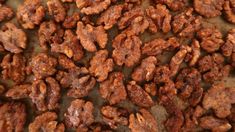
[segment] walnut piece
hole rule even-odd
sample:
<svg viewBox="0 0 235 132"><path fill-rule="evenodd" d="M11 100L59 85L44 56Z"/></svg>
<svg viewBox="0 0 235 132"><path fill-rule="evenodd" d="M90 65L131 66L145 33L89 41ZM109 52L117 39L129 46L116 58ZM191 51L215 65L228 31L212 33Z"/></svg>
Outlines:
<svg viewBox="0 0 235 132"><path fill-rule="evenodd" d="M42 21L45 15L46 15L44 7L42 5L41 0L25 0L22 5L19 6L17 10L17 19L22 26L23 28L28 29L34 29L35 27L35 26L39 25Z"/></svg>
<svg viewBox="0 0 235 132"><path fill-rule="evenodd" d="M126 99L127 97L127 95L125 87L123 80L124 80L124 75L120 72L114 72L110 74L108 79L103 82L100 83L99 94L100 92L101 97L107 100L111 105L116 104Z"/></svg>
<svg viewBox="0 0 235 132"><path fill-rule="evenodd" d="M142 60L141 65L134 69L134 70L132 74L132 76L131 74L133 80L138 82L145 81L149 81L153 79L155 69L157 62L157 61L156 57L152 56L150 56Z"/></svg>
<svg viewBox="0 0 235 132"><path fill-rule="evenodd" d="M65 130L64 124L62 123L58 123L58 121L56 121L58 117L56 113L54 112L46 112L44 113L43 113L35 118L33 122L29 124L29 132L37 132L42 130L48 132L64 132Z"/></svg>
<svg viewBox="0 0 235 132"><path fill-rule="evenodd" d="M57 108L58 108L59 104L60 94L60 87L57 81L51 77L48 77L44 80L37 80L33 82L29 96L30 97L32 101L36 106L39 111L53 110Z"/></svg>
<svg viewBox="0 0 235 132"><path fill-rule="evenodd" d="M25 105L21 103L17 103L11 102L10 103L6 103L0 104L0 129L1 131L12 132L22 132L24 130L24 126L26 121L26 112Z"/></svg>
<svg viewBox="0 0 235 132"><path fill-rule="evenodd" d="M178 11L184 8L186 5L187 0L155 0L156 3L165 4L173 11Z"/></svg>
<svg viewBox="0 0 235 132"><path fill-rule="evenodd" d="M26 77L25 71L26 65L25 67L26 63L26 59L23 55L19 54L13 54L15 55L7 54L3 59L0 66L1 66L3 70L2 69L3 79L12 79L16 83L20 83L24 81Z"/></svg>
<svg viewBox="0 0 235 132"><path fill-rule="evenodd" d="M24 52L22 51L26 48L27 42L26 44L27 38L27 37L25 33L22 29L17 28L13 23L9 23L9 22L5 24L0 31L0 43L2 43L2 46L3 44L5 50L10 51L12 53L17 53Z"/></svg>
<svg viewBox="0 0 235 132"><path fill-rule="evenodd" d="M234 13L235 2L232 0L225 0L224 5L224 13L227 21L229 21L231 23L235 23L235 11Z"/></svg>
<svg viewBox="0 0 235 132"><path fill-rule="evenodd" d="M16 100L14 99L19 99L28 98L31 91L31 85L29 84L20 84L22 85L18 85L14 86L6 92L5 96L6 94L6 97Z"/></svg>
<svg viewBox="0 0 235 132"><path fill-rule="evenodd" d="M103 27L104 26L101 26L95 27L89 24L84 25L82 22L78 22L77 25L77 31L76 31L78 39L80 40L81 44L84 48L85 49L90 52L95 52L97 49L95 43L97 43L100 47L101 48L105 48L106 45L108 40L108 37Z"/></svg>
<svg viewBox="0 0 235 132"><path fill-rule="evenodd" d="M49 0L47 3L47 5L49 13L53 18L56 22L63 22L65 19L66 14L66 10L63 5L63 3L59 0Z"/></svg>
<svg viewBox="0 0 235 132"><path fill-rule="evenodd" d="M228 116L232 112L229 110L233 107L231 105L235 103L235 88L233 87L226 87L222 84L214 84L205 94L204 98L202 103L204 108L208 110L209 109L213 109L217 117L222 118L224 118Z"/></svg>
<svg viewBox="0 0 235 132"><path fill-rule="evenodd" d="M117 65L121 66L125 64L125 66L130 67L137 63L139 60L141 55L141 51L140 48L142 44L141 40L136 36L127 36L127 34L122 33L124 34L119 34L113 41L112 46L114 49L112 55L113 58Z"/></svg>
<svg viewBox="0 0 235 132"><path fill-rule="evenodd" d="M127 86L127 90L128 94L129 97L132 102L133 103L141 107L150 107L154 105L154 102L148 93L142 89L139 85L137 85L135 81L131 81Z"/></svg>
<svg viewBox="0 0 235 132"><path fill-rule="evenodd" d="M63 25L64 28L71 29L76 27L77 25L77 23L80 19L80 14L78 12L74 12L72 15L68 16L66 16L66 17L62 25Z"/></svg>
<svg viewBox="0 0 235 132"><path fill-rule="evenodd" d="M0 22L7 20L9 20L14 16L14 12L13 11L10 7L3 5L0 4Z"/></svg>
<svg viewBox="0 0 235 132"><path fill-rule="evenodd" d="M154 117L150 112L145 109L140 109L138 113L134 114L130 114L129 119L129 128L132 130L130 131L137 132L158 132L158 126L156 121Z"/></svg>
<svg viewBox="0 0 235 132"><path fill-rule="evenodd" d="M111 72L113 70L114 62L113 64L113 59L109 58L108 57L108 51L106 50L101 50L96 52L94 57L91 59L90 64L89 70L92 75L96 77L98 82L101 82L107 79L109 72Z"/></svg>

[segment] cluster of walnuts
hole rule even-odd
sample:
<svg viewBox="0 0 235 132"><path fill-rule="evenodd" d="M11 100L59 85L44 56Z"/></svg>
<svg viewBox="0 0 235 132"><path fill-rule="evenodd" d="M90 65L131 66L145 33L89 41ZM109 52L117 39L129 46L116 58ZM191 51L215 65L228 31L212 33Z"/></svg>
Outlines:
<svg viewBox="0 0 235 132"><path fill-rule="evenodd" d="M0 101L0 131L13 132L21 132L25 130L32 132L63 132L69 130L80 132L99 132L122 131L121 127L128 131L137 132L158 132L164 129L169 132L207 131L220 132L235 131L235 86L226 87L222 82L226 77L233 76L232 72L235 67L235 28L223 33L215 26L208 27L203 24L209 18L222 16L229 22L235 24L235 0L229 0L103 0L49 0L45 1L39 0L23 0L18 7L15 13L5 0L0 0L0 54L1 61L0 66L1 70ZM160 105L167 111L167 118L162 122L158 121L159 115L150 108ZM161 34L162 37L156 37L146 42L143 34ZM31 35L36 35L38 42L31 42ZM123 104L131 104L134 108L127 107ZM17 22L10 21L16 15ZM179 104L179 100L183 102L183 106Z"/></svg>

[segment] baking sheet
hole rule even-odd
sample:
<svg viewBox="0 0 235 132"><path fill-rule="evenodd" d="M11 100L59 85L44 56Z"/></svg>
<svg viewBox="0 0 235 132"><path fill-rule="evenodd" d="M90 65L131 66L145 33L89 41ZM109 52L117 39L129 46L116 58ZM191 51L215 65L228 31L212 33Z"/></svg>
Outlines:
<svg viewBox="0 0 235 132"><path fill-rule="evenodd" d="M27 33L28 39L28 46L25 52L25 56L28 58L42 51L39 45L37 34L37 29L33 30L23 30ZM94 113L95 117L95 121L99 122L102 121L101 114L99 110L106 102L99 96L98 91L98 82L96 86L85 99L93 102L95 107L95 111ZM215 26L225 35L228 30L235 27L235 25L225 22L222 17L215 17L217 18L207 19L203 23L204 26ZM164 132L165 130L163 124L167 117L167 114L164 108L156 103L156 105L149 109L156 119L158 123L158 127L160 132ZM63 121L63 114L66 110L73 99L65 96L65 92L63 89L63 95L61 99L61 103L60 110L56 112L59 113L59 121ZM160 33L152 34L145 32L140 37L143 42L147 42L155 38L166 38L172 35L171 33L165 34ZM138 107L135 106L128 101L127 100L117 105L128 110L134 112L138 111ZM126 82L130 81L130 76L132 69L124 67L120 67L116 66L114 71L121 71L125 74ZM107 47L110 52L109 53L110 55L112 49L111 45L111 41L118 33L116 26L109 31L109 41ZM25 126L25 131L27 131L27 127L29 123L33 121L34 116L41 113L35 113L33 109L27 109L28 114L27 118L27 122ZM23 2L23 0L8 0L6 4L13 8L15 13L17 9L17 6ZM161 63L165 63L169 62L169 58L174 54L171 53L164 53L163 55L157 56ZM227 86L234 86L235 78L232 76L223 80ZM89 60L93 54L87 53L84 59L78 62L88 66ZM0 80L0 82L7 86L9 88L15 84L9 80ZM23 99L25 100L20 100L27 104L27 108L34 108L33 104L27 99ZM129 131L128 127L121 126L115 131L125 132ZM143 0L142 8L146 8L150 4L150 0ZM177 103L182 109L186 106L180 99L176 98ZM76 9L76 4L69 4L71 12ZM15 18L11 21L20 27ZM32 77L29 76L27 80L28 82L32 81ZM43 4L44 4L46 8L46 0L43 0ZM7 99L0 98L2 101ZM1 27L4 23L0 23ZM188 41L184 40L183 43ZM0 57L4 57L2 54ZM67 131L72 131L71 129ZM207 87L205 84L205 88Z"/></svg>

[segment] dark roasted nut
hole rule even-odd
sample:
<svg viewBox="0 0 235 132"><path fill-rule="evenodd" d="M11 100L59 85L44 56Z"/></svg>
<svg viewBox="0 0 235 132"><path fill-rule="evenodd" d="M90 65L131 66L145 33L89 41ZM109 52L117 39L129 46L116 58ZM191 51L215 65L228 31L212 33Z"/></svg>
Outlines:
<svg viewBox="0 0 235 132"><path fill-rule="evenodd" d="M132 132L158 132L158 126L156 121L154 117L150 112L145 109L140 109L138 113L134 114L132 113L129 117L129 128L130 128Z"/></svg>
<svg viewBox="0 0 235 132"><path fill-rule="evenodd" d="M228 21L232 23L235 23L235 14L234 10L235 4L233 0L225 0L224 7L224 11L227 22Z"/></svg>
<svg viewBox="0 0 235 132"><path fill-rule="evenodd" d="M154 26L150 28L150 31L156 33L154 32L159 32L157 31L161 30L165 33L169 32L171 29L171 23L170 25L171 19L171 15L169 11L166 7L165 5L157 4L156 7L151 6L146 9L146 13L149 18L151 18L148 20L152 21L153 25L150 26Z"/></svg>
<svg viewBox="0 0 235 132"><path fill-rule="evenodd" d="M131 74L133 80L138 82L145 81L149 81L153 79L155 69L157 62L157 61L156 57L152 56L148 57L142 60L141 64L136 69L135 67L133 74L132 72L132 76Z"/></svg>
<svg viewBox="0 0 235 132"><path fill-rule="evenodd" d="M13 23L6 23L2 28L0 31L0 43L2 43L2 46L3 44L5 50L10 51L12 53L19 53L24 51L22 50L26 48L26 44L27 38L25 32L21 29L17 28Z"/></svg>
<svg viewBox="0 0 235 132"><path fill-rule="evenodd" d="M189 52L186 56L185 61L189 62L189 66L193 66L197 63L200 56L201 55L200 46L199 42L195 39L193 41L192 39L191 48L192 50L190 54Z"/></svg>
<svg viewBox="0 0 235 132"><path fill-rule="evenodd" d="M29 124L29 132L37 132L42 130L46 132L64 132L65 130L64 124L62 123L58 123L57 118L58 118L56 113L54 112L46 112L36 117L33 122Z"/></svg>
<svg viewBox="0 0 235 132"><path fill-rule="evenodd" d="M145 91L138 85L137 85L135 81L131 81L127 86L127 90L128 94L129 97L132 102L133 103L141 107L150 107L154 105L154 103L152 99L149 94Z"/></svg>
<svg viewBox="0 0 235 132"><path fill-rule="evenodd" d="M84 53L83 52L82 46L80 45L79 40L78 40L76 35L71 31L73 30L66 30L64 34L63 40L65 40L61 43L52 43L51 46L51 51L54 52L62 53L66 55L67 57L71 58L75 61L79 61L83 56Z"/></svg>
<svg viewBox="0 0 235 132"><path fill-rule="evenodd" d="M29 84L20 84L22 85L17 85L12 87L12 88L7 91L5 95L7 96L5 97L8 97L12 99L20 99L29 97L29 95L31 91L31 85Z"/></svg>
<svg viewBox="0 0 235 132"><path fill-rule="evenodd" d="M108 40L108 37L103 27L104 26L93 27L93 26L89 24L85 25L81 22L78 22L77 25L77 36L81 43L81 44L84 48L85 49L90 52L95 52L97 49L95 43L96 41L101 48L105 48L106 45Z"/></svg>
<svg viewBox="0 0 235 132"><path fill-rule="evenodd" d="M29 95L32 101L36 106L39 111L53 110L57 108L58 108L59 104L60 94L60 87L57 81L51 77L49 77L44 80L46 81L42 80L38 80L34 81L31 87L31 91Z"/></svg>
<svg viewBox="0 0 235 132"><path fill-rule="evenodd" d="M221 15L221 11L223 8L224 0L194 0L194 8L198 14L199 13L200 15L204 15L203 16L208 18L215 17Z"/></svg>
<svg viewBox="0 0 235 132"><path fill-rule="evenodd" d="M103 106L101 109L101 114L102 112L104 122L109 125L112 129L116 129L118 126L119 125L128 125L128 118L126 117L127 113L127 111L123 109L120 109L116 107L108 106Z"/></svg>
<svg viewBox="0 0 235 132"><path fill-rule="evenodd" d="M169 115L169 116L165 123L166 130L170 132L180 132L182 126L184 122L184 117L182 111L180 109L173 100L168 97L163 97L162 99L161 97L161 102L163 106L164 106L166 110Z"/></svg>
<svg viewBox="0 0 235 132"><path fill-rule="evenodd" d="M192 49L188 46L182 45L184 46L181 46L180 50L172 57L170 62L169 67L171 71L171 76L175 76L177 73L179 69L181 64L184 60L184 59L187 54L187 53L191 52Z"/></svg>
<svg viewBox="0 0 235 132"><path fill-rule="evenodd" d="M22 132L24 129L24 125L26 121L26 114L25 105L21 103L17 103L11 102L12 103L8 103L0 104L0 121L1 125L0 126L0 130L6 132Z"/></svg>
<svg viewBox="0 0 235 132"><path fill-rule="evenodd" d="M94 118L93 114L94 108L93 104L91 102L78 99L77 99L73 101L72 100L71 104L68 109L64 116L65 120L66 127L71 128L77 128L77 130L81 130L85 129L94 122Z"/></svg>
<svg viewBox="0 0 235 132"><path fill-rule="evenodd" d="M111 3L111 0L76 0L77 7L80 9L81 9L81 13L83 13L87 15L98 14L108 8Z"/></svg>
<svg viewBox="0 0 235 132"><path fill-rule="evenodd" d="M12 9L10 7L3 5L0 4L0 22L11 19L13 17L14 13Z"/></svg>
<svg viewBox="0 0 235 132"><path fill-rule="evenodd" d="M187 37L192 38L199 29L201 28L202 22L201 23L202 19L201 16L196 16L192 14L193 12L193 8L189 8L185 10L177 15L176 14L173 18L172 24L173 32L178 34L178 36L183 37Z"/></svg>
<svg viewBox="0 0 235 132"><path fill-rule="evenodd" d="M53 43L61 43L63 42L64 30L58 25L54 23L56 22L50 21L45 21L47 22L43 22L40 26L39 31L38 29L39 42L40 46L44 49L48 49L48 45L52 44Z"/></svg>
<svg viewBox="0 0 235 132"><path fill-rule="evenodd" d="M225 44L221 46L221 48L223 55L230 58L230 64L231 62L232 66L235 66L235 58L234 60L235 52L235 29L230 29L232 30L229 30L227 35Z"/></svg>
<svg viewBox="0 0 235 132"><path fill-rule="evenodd" d="M169 76L168 79L163 81L164 82L160 82L160 84L158 81L158 85L160 85L159 89L158 94L160 97L161 98L163 96L168 96L172 97L177 94L177 88L176 90L174 82L170 79L169 80Z"/></svg>
<svg viewBox="0 0 235 132"><path fill-rule="evenodd" d="M63 5L63 3L59 0L49 0L47 3L47 5L49 13L53 18L56 22L63 22L65 19L66 14L66 10Z"/></svg>
<svg viewBox="0 0 235 132"><path fill-rule="evenodd" d="M56 76L57 80L59 80L60 83L62 87L66 88L70 88L67 94L68 96L76 98L79 98L87 96L90 91L92 90L96 83L96 82L95 78L94 78L89 75L89 71L84 67L80 68L79 67L75 67L69 68L68 66L68 72L61 71L60 70Z"/></svg>
<svg viewBox="0 0 235 132"><path fill-rule="evenodd" d="M225 132L229 131L232 127L227 120L221 119L216 118L212 116L204 116L206 117L202 117L200 120L200 125L202 128L211 130L213 132Z"/></svg>
<svg viewBox="0 0 235 132"><path fill-rule="evenodd" d="M228 76L230 72L231 68L231 66L229 65L225 65L225 61L223 56L222 55L218 53L213 53L215 54L205 56L198 61L198 66L199 71L203 74L203 79L207 82L211 82L209 83L216 81L223 79L223 78Z"/></svg>
<svg viewBox="0 0 235 132"><path fill-rule="evenodd" d="M199 38L201 42L200 44L202 48L203 49L208 52L210 52L208 53L214 52L220 49L221 46L223 45L224 41L223 41L221 32L218 29L214 28L204 28L200 30L197 34L197 35Z"/></svg>
<svg viewBox="0 0 235 132"><path fill-rule="evenodd" d="M114 25L114 23L115 25L120 17L121 17L122 13L122 12L124 5L115 5L110 7L109 7L106 11L102 13L100 17L98 18L97 23L99 25L103 24L104 25L104 29L107 30L113 27Z"/></svg>
<svg viewBox="0 0 235 132"><path fill-rule="evenodd" d="M189 104L193 106L196 106L201 100L203 94L203 90L201 86L200 87L201 79L201 75L199 71L197 69L193 68L185 68L179 73L176 79L175 86L178 90L179 95L183 100L188 99Z"/></svg>
<svg viewBox="0 0 235 132"><path fill-rule="evenodd" d="M97 81L101 82L107 79L109 72L111 72L113 70L114 62L113 64L113 59L109 58L108 57L108 51L106 50L101 50L96 52L94 57L91 59L90 64L89 70L91 74L97 78Z"/></svg>
<svg viewBox="0 0 235 132"><path fill-rule="evenodd" d="M165 4L171 9L171 10L176 11L180 10L186 6L186 1L188 0L155 0L156 3Z"/></svg>
<svg viewBox="0 0 235 132"><path fill-rule="evenodd" d="M153 82L151 83L145 84L144 87L145 91L152 96L156 96L157 92L156 84Z"/></svg>
<svg viewBox="0 0 235 132"><path fill-rule="evenodd" d="M124 83L123 84L124 76L121 72L115 72L110 74L108 79L105 81L100 83L99 94L100 92L101 97L107 100L111 105L116 104L126 99L127 95Z"/></svg>
<svg viewBox="0 0 235 132"><path fill-rule="evenodd" d="M45 53L39 53L39 54L33 57L31 62L30 63L30 67L32 68L32 72L33 72L35 77L39 79L46 77L47 77L54 74L56 71L55 66L56 68L57 62L57 60L53 57Z"/></svg>
<svg viewBox="0 0 235 132"><path fill-rule="evenodd" d="M124 34L119 34L113 41L112 46L114 49L112 55L113 58L117 65L122 66L124 64L126 65L124 66L130 67L137 63L139 60L141 55L141 51L140 48L142 44L141 40L136 36L127 36L127 35L123 33Z"/></svg>
<svg viewBox="0 0 235 132"><path fill-rule="evenodd" d="M45 15L45 10L41 3L41 0L25 0L22 5L19 6L17 10L17 18L20 24L26 29L31 29L35 28L35 26L40 24L43 19Z"/></svg>
<svg viewBox="0 0 235 132"><path fill-rule="evenodd" d="M203 101L202 103L204 108L208 110L209 109L213 109L217 117L222 118L224 118L228 116L231 112L230 110L232 106L231 105L235 103L235 88L233 87L226 87L222 84L214 84L206 93L203 99Z"/></svg>
<svg viewBox="0 0 235 132"><path fill-rule="evenodd" d="M80 14L78 12L74 12L71 16L66 16L66 17L62 25L63 25L64 28L69 28L67 29L75 28L77 25L77 23L80 19Z"/></svg>
<svg viewBox="0 0 235 132"><path fill-rule="evenodd" d="M3 79L11 79L17 83L20 83L24 81L26 77L25 72L25 70L26 60L24 56L20 54L16 54L12 55L11 54L7 54L3 59L1 63L1 67L3 70L2 69Z"/></svg>
<svg viewBox="0 0 235 132"><path fill-rule="evenodd" d="M180 45L180 43L179 43L177 38L175 37L170 37L167 41L163 39L159 38L151 40L150 42L145 43L143 47L142 48L142 53L150 56L153 55L151 56L159 55L163 53L165 51L173 50L179 47Z"/></svg>

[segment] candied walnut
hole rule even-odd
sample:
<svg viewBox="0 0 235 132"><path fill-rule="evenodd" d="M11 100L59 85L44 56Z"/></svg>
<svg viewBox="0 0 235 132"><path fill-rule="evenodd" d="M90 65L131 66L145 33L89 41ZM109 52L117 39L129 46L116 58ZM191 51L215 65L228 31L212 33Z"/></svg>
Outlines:
<svg viewBox="0 0 235 132"><path fill-rule="evenodd" d="M60 27L61 26L57 24L56 25L54 21L46 21L41 24L39 29L38 32L39 39L39 43L42 48L46 50L48 49L48 45L52 44L53 43L61 43L63 42L64 30Z"/></svg>
<svg viewBox="0 0 235 132"><path fill-rule="evenodd" d="M76 67L76 65L75 65L73 60L72 60L66 56L61 54L59 54L58 59L59 66L60 66L65 69L68 69Z"/></svg>
<svg viewBox="0 0 235 132"><path fill-rule="evenodd" d="M76 0L60 0L63 2L74 2Z"/></svg>
<svg viewBox="0 0 235 132"><path fill-rule="evenodd" d="M26 48L26 46L27 37L25 33L22 29L17 28L13 23L6 23L2 28L0 31L0 43L2 43L2 46L3 44L5 50L10 51L12 53L19 53L24 51L22 50Z"/></svg>
<svg viewBox="0 0 235 132"><path fill-rule="evenodd" d="M124 66L130 67L134 65L134 64L138 62L141 56L141 52L140 48L142 44L141 40L136 36L127 36L127 34L122 33L124 34L119 34L113 41L112 46L114 49L112 55L113 58L117 65L122 66L124 64L126 65Z"/></svg>
<svg viewBox="0 0 235 132"><path fill-rule="evenodd" d="M157 94L157 90L156 85L155 83L147 83L149 84L145 84L144 87L145 91L152 96L155 96Z"/></svg>
<svg viewBox="0 0 235 132"><path fill-rule="evenodd" d="M81 13L83 13L87 15L98 14L103 11L107 9L111 3L111 0L76 0L77 7L80 9L81 9Z"/></svg>
<svg viewBox="0 0 235 132"><path fill-rule="evenodd" d="M125 0L126 3L132 3L141 4L141 1L143 0Z"/></svg>
<svg viewBox="0 0 235 132"><path fill-rule="evenodd" d="M7 96L5 97L8 97L12 99L20 99L29 97L29 95L31 91L31 85L29 84L20 84L22 85L17 85L12 87L12 88L7 91L5 95Z"/></svg>
<svg viewBox="0 0 235 132"><path fill-rule="evenodd" d="M102 13L100 17L98 18L97 23L99 25L103 24L104 25L104 29L106 30L110 29L116 24L118 20L121 16L122 15L122 11L124 7L123 5L116 5L109 7L106 11Z"/></svg>
<svg viewBox="0 0 235 132"><path fill-rule="evenodd" d="M35 77L39 79L46 77L47 77L54 74L56 71L55 66L56 68L57 62L57 60L53 57L45 53L39 53L39 54L33 57L30 63L30 66Z"/></svg>
<svg viewBox="0 0 235 132"><path fill-rule="evenodd" d="M88 24L84 26L85 25L81 22L78 22L77 25L77 36L81 43L81 44L84 48L85 49L90 52L95 52L97 49L95 43L96 42L100 47L101 48L105 48L106 45L108 40L108 37L103 27L104 26L93 27L92 25Z"/></svg>
<svg viewBox="0 0 235 132"><path fill-rule="evenodd" d="M127 89L128 95L131 101L135 104L141 107L150 107L154 105L154 102L148 93L142 89L139 85L137 85L135 81L131 81L127 86Z"/></svg>
<svg viewBox="0 0 235 132"><path fill-rule="evenodd" d="M194 8L196 11L198 13L203 16L208 18L215 17L221 15L221 11L223 8L224 0L194 0Z"/></svg>
<svg viewBox="0 0 235 132"><path fill-rule="evenodd" d="M155 69L157 62L157 61L156 57L152 56L150 56L142 60L141 65L134 69L134 70L131 76L133 77L131 78L135 81L141 82L142 81L149 81L153 79Z"/></svg>
<svg viewBox="0 0 235 132"><path fill-rule="evenodd" d="M76 98L79 98L87 96L90 91L92 90L96 83L96 82L95 78L94 78L89 75L89 71L84 67L80 68L78 67L68 68L68 72L61 71L60 70L56 76L57 80L59 80L60 83L62 87L66 88L70 88L67 94L68 96Z"/></svg>
<svg viewBox="0 0 235 132"><path fill-rule="evenodd" d="M4 93L5 91L5 87L2 85L0 85L0 95Z"/></svg>
<svg viewBox="0 0 235 132"><path fill-rule="evenodd" d="M158 132L158 127L157 122L154 117L150 112L145 109L140 109L138 113L134 114L130 114L129 119L129 128L132 130L130 131L137 132Z"/></svg>
<svg viewBox="0 0 235 132"><path fill-rule="evenodd" d="M165 66L160 66L156 67L155 71L154 82L159 83L166 82L164 81L170 80L171 76L171 72L169 68L169 66L163 65Z"/></svg>
<svg viewBox="0 0 235 132"><path fill-rule="evenodd" d="M14 15L14 13L12 9L10 7L3 5L0 4L0 22L11 19Z"/></svg>
<svg viewBox="0 0 235 132"><path fill-rule="evenodd" d="M57 22L63 22L65 18L66 14L66 10L63 5L63 3L59 0L49 0L47 3L48 10L50 15L53 16L54 20Z"/></svg>
<svg viewBox="0 0 235 132"><path fill-rule="evenodd" d="M76 35L74 34L72 30L66 30L64 34L63 40L64 40L63 42L59 44L57 43L52 43L51 46L51 51L53 52L62 53L66 55L67 57L71 58L75 61L79 61L83 56L84 53L83 52L82 46L80 45L79 40L78 40Z"/></svg>
<svg viewBox="0 0 235 132"><path fill-rule="evenodd" d="M203 99L203 101L202 103L204 108L208 110L209 108L213 109L217 117L222 118L224 118L228 116L232 112L229 110L233 107L231 105L235 103L235 88L226 87L222 84L214 84L206 93Z"/></svg>
<svg viewBox="0 0 235 132"><path fill-rule="evenodd" d="M29 95L32 101L36 106L39 111L53 110L57 108L58 108L59 104L60 94L60 87L57 81L51 77L48 77L44 80L38 80L34 81L31 87L31 91Z"/></svg>
<svg viewBox="0 0 235 132"><path fill-rule="evenodd" d="M156 83L159 85L160 85L159 88L158 94L160 97L161 98L163 96L171 96L172 97L177 94L177 88L176 90L174 82L170 79L168 79L161 82Z"/></svg>
<svg viewBox="0 0 235 132"><path fill-rule="evenodd" d="M202 87L200 85L201 79L201 75L199 71L197 69L193 68L185 68L179 73L176 79L175 85L176 89L178 89L179 92L178 92L180 96L183 100L188 99L189 104L193 106L195 106L200 102L202 97L203 91Z"/></svg>
<svg viewBox="0 0 235 132"><path fill-rule="evenodd" d="M171 29L171 23L170 25L171 19L171 15L169 11L166 7L165 5L157 4L156 7L151 6L146 9L146 13L149 18L151 18L148 20L152 21L153 25L151 26L154 26L150 28L150 31L155 33L156 32L160 30L161 30L165 33L169 32Z"/></svg>
<svg viewBox="0 0 235 132"><path fill-rule="evenodd" d="M205 56L198 61L198 67L199 71L203 74L203 79L207 82L212 82L220 80L229 75L231 68L231 66L230 65L226 65L224 64L225 62L224 58L221 54L217 53L213 53L215 54Z"/></svg>
<svg viewBox="0 0 235 132"><path fill-rule="evenodd" d="M191 48L192 50L190 54L189 52L186 56L185 61L189 62L189 66L193 66L197 63L199 58L201 54L199 40L198 42L195 38L194 40L192 40Z"/></svg>
<svg viewBox="0 0 235 132"><path fill-rule="evenodd" d="M70 106L69 107L67 111L64 115L65 119L65 123L68 128L74 127L72 128L77 128L77 130L81 129L79 130L85 129L94 122L94 117L93 115L94 107L92 103L93 102L81 100L79 99L75 99L77 100L72 101Z"/></svg>
<svg viewBox="0 0 235 132"><path fill-rule="evenodd" d="M33 122L29 124L29 132L36 132L40 131L51 132L64 132L65 128L63 123L58 123L58 121L56 121L58 117L56 113L54 112L46 112L36 117Z"/></svg>
<svg viewBox="0 0 235 132"><path fill-rule="evenodd" d="M3 78L4 79L12 79L16 83L20 83L24 81L26 77L25 74L25 70L26 60L24 56L20 54L16 54L12 55L11 54L7 54L3 59L1 63Z"/></svg>
<svg viewBox="0 0 235 132"><path fill-rule="evenodd" d="M201 44L200 42L202 49L203 49L208 52L210 52L208 53L214 52L220 49L221 46L223 45L224 41L223 41L221 32L218 29L214 28L204 28L200 30L197 34L197 35L201 41Z"/></svg>
<svg viewBox="0 0 235 132"><path fill-rule="evenodd" d="M234 13L235 2L232 0L225 0L224 5L224 13L227 21L232 22L230 23L235 23L235 11Z"/></svg>
<svg viewBox="0 0 235 132"><path fill-rule="evenodd" d="M227 120L221 119L216 118L212 116L204 116L206 117L202 117L200 120L200 125L202 128L211 130L213 132L225 132L229 131L232 127Z"/></svg>
<svg viewBox="0 0 235 132"><path fill-rule="evenodd" d="M106 50L101 50L96 52L94 57L91 59L90 64L89 70L92 75L96 77L97 77L97 81L101 82L105 80L106 78L107 80L108 74L108 73L112 71L114 66L113 59L109 58L108 57L108 51Z"/></svg>
<svg viewBox="0 0 235 132"><path fill-rule="evenodd" d="M235 52L235 29L230 29L232 30L229 30L227 35L225 44L221 46L221 49L224 56L229 57L231 62L232 66L235 66L235 58L234 60Z"/></svg>
<svg viewBox="0 0 235 132"><path fill-rule="evenodd" d="M178 11L185 7L186 5L186 0L155 0L156 3L165 4L172 10L174 11Z"/></svg>
<svg viewBox="0 0 235 132"><path fill-rule="evenodd" d="M184 117L182 112L172 99L171 99L168 97L163 97L161 100L161 102L165 108L166 110L169 115L169 116L165 123L165 128L166 126L167 131L172 132L179 132L184 122Z"/></svg>
<svg viewBox="0 0 235 132"><path fill-rule="evenodd" d="M99 92L102 98L106 99L111 105L116 104L126 99L127 95L125 87L123 82L124 78L124 75L120 72L115 72L110 74L108 79L100 84Z"/></svg>
<svg viewBox="0 0 235 132"><path fill-rule="evenodd" d="M109 125L112 129L116 129L118 126L119 125L128 125L128 118L125 116L128 114L126 110L115 107L109 106L103 106L101 109L101 114L102 112L104 122Z"/></svg>
<svg viewBox="0 0 235 132"><path fill-rule="evenodd" d="M63 25L64 28L71 29L76 27L77 23L80 19L80 14L78 12L74 12L71 16L66 16L66 17L62 25Z"/></svg>
<svg viewBox="0 0 235 132"><path fill-rule="evenodd" d="M167 41L163 39L159 38L152 40L149 42L145 43L143 47L142 48L142 53L150 56L155 56L163 53L163 51L166 51L178 48L180 45L177 38L173 37L172 37L167 40Z"/></svg>
<svg viewBox="0 0 235 132"><path fill-rule="evenodd" d="M45 10L43 6L42 5L41 0L25 0L22 5L19 6L17 10L17 18L20 24L26 29L34 29L36 25L39 25L43 19L45 15Z"/></svg>
<svg viewBox="0 0 235 132"><path fill-rule="evenodd" d="M11 102L10 103L6 103L0 104L0 131L15 132L20 132L24 130L24 125L26 121L26 114L25 105L21 103L17 103Z"/></svg>
<svg viewBox="0 0 235 132"><path fill-rule="evenodd" d="M170 62L169 67L171 71L171 76L175 76L177 73L179 69L181 64L184 60L184 59L187 54L187 53L191 52L192 49L188 46L182 45L184 46L181 46L180 50L172 57Z"/></svg>
<svg viewBox="0 0 235 132"><path fill-rule="evenodd" d="M189 8L187 9L182 12L178 14L173 17L172 26L173 32L178 34L178 36L183 37L187 37L192 38L195 34L201 27L202 25L202 21L201 23L202 19L201 16L194 16L193 13L193 8Z"/></svg>

